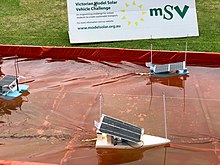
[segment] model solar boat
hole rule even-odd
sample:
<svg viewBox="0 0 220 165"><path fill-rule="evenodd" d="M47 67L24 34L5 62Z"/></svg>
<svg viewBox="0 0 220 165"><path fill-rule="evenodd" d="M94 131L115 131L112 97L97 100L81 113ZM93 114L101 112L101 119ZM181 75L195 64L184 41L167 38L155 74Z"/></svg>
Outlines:
<svg viewBox="0 0 220 165"><path fill-rule="evenodd" d="M11 100L19 96L24 92L28 90L29 86L27 85L22 84L18 84L18 77L16 76L10 75L7 75L3 76L0 80L0 98L6 100Z"/></svg>
<svg viewBox="0 0 220 165"><path fill-rule="evenodd" d="M144 129L129 123L111 117L106 115L102 115L100 122L95 122L95 125L97 129L97 134L96 149L131 149L148 148L165 145L166 144L170 143L170 139L144 134Z"/></svg>
<svg viewBox="0 0 220 165"><path fill-rule="evenodd" d="M158 65L150 63L146 63L146 66L150 68L150 76L162 76L162 74L166 74L181 75L185 75L189 74L188 69L186 67L186 62L184 61L180 62L172 63L168 64L164 64Z"/></svg>
<svg viewBox="0 0 220 165"><path fill-rule="evenodd" d="M166 64L153 64L153 58L152 47L152 43L151 45L151 49L150 53L151 61L146 63L146 67L150 68L150 76L161 77L175 76L182 75L188 75L189 73L187 68L186 67L186 63L187 49L188 43L186 42L185 59L184 61L174 63Z"/></svg>

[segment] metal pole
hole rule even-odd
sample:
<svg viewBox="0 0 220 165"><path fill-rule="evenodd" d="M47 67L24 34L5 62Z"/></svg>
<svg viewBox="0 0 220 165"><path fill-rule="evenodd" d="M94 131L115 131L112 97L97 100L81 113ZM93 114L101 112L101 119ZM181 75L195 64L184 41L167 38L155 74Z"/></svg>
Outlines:
<svg viewBox="0 0 220 165"><path fill-rule="evenodd" d="M150 51L151 59L151 65L153 62L152 59L153 61L152 56L152 43L151 45ZM151 36L151 42L152 40L152 34Z"/></svg>
<svg viewBox="0 0 220 165"><path fill-rule="evenodd" d="M185 53L185 63L186 61L187 51L188 43L186 40L186 44Z"/></svg>
<svg viewBox="0 0 220 165"><path fill-rule="evenodd" d="M165 136L167 140L167 127L166 114L166 104L165 93L163 93L163 97L164 109L164 122L165 132Z"/></svg>
<svg viewBox="0 0 220 165"><path fill-rule="evenodd" d="M152 45L151 43L151 48L150 52L151 56L151 65L153 63L152 59L153 61L152 56Z"/></svg>
<svg viewBox="0 0 220 165"><path fill-rule="evenodd" d="M16 79L17 91L19 91L18 77L18 71L17 58L15 58L15 64L13 65L15 65Z"/></svg>
<svg viewBox="0 0 220 165"><path fill-rule="evenodd" d="M100 92L100 120L102 116L102 94Z"/></svg>

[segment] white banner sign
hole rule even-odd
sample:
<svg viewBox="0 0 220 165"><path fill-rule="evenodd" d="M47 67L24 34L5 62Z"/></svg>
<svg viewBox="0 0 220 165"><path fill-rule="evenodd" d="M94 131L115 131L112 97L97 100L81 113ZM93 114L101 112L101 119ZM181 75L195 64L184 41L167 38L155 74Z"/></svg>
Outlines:
<svg viewBox="0 0 220 165"><path fill-rule="evenodd" d="M67 0L68 10L68 15L69 33L70 43L86 43L90 42L113 41L156 38L171 38L191 36L199 36L198 27L195 0Z"/></svg>

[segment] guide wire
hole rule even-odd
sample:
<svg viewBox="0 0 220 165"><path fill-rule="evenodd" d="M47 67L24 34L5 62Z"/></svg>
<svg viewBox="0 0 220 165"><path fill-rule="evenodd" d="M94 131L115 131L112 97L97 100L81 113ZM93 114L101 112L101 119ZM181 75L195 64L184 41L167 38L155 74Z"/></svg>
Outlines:
<svg viewBox="0 0 220 165"><path fill-rule="evenodd" d="M80 140L83 142L89 142L98 140L97 136L96 138L86 139ZM106 138L106 135L105 137L103 134L102 139Z"/></svg>

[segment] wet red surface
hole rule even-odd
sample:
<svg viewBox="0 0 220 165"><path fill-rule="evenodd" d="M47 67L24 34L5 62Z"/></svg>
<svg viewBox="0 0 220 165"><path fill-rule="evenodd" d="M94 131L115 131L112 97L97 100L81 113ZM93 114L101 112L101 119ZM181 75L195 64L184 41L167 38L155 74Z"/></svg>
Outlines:
<svg viewBox="0 0 220 165"><path fill-rule="evenodd" d="M152 78L142 74L149 72L144 66L129 62L124 61L119 63L91 61L83 59L79 60L67 60L59 61L48 59L29 60L19 58L20 77L21 76L20 82L30 85L29 91L22 96L11 101L1 101L0 114L0 160L10 160L30 162L46 163L67 165L78 164L121 164L125 163L134 165L139 164L220 164L220 92L220 67L213 68L198 66L188 66L190 74L188 77ZM83 140L96 137L93 121L99 119L99 98L100 92L103 96L103 113L132 123L144 128L146 133L157 136L164 136L163 109L163 104L162 93L166 93L167 116L168 136L171 141L170 147L161 147L142 150L113 152L108 150L95 150L95 141L85 142ZM14 74L14 59L2 58L1 71L5 74Z"/></svg>

